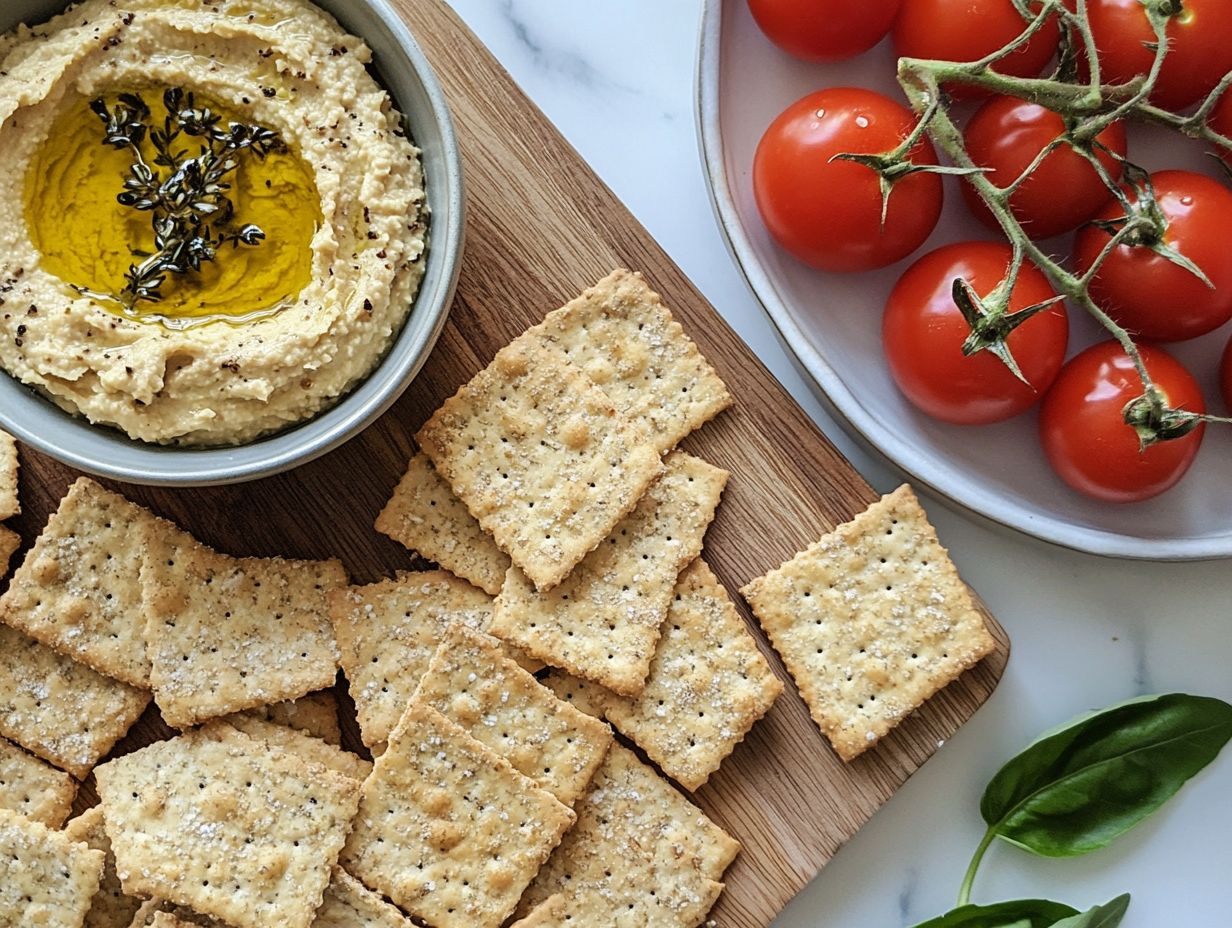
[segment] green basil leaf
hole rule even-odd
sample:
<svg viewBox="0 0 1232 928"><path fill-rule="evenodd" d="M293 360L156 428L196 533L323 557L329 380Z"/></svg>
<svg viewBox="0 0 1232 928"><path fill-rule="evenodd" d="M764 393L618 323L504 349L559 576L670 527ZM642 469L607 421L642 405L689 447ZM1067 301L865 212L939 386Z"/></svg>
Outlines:
<svg viewBox="0 0 1232 928"><path fill-rule="evenodd" d="M1130 898L1129 894L1124 894L1101 906L1097 906L1085 912L1055 922L1052 928L1116 928L1121 922L1129 906Z"/></svg>
<svg viewBox="0 0 1232 928"><path fill-rule="evenodd" d="M915 928L1050 928L1068 917L1078 915L1077 910L1062 903L1037 899L1027 899L999 903L991 905L964 905L943 915L920 924Z"/></svg>
<svg viewBox="0 0 1232 928"><path fill-rule="evenodd" d="M1151 814L1215 757L1232 736L1232 706L1220 700L1183 694L1171 694L1134 699L1073 720L1047 733L1010 761L991 780L981 801L981 814L998 837L1043 857L1074 857L1101 848Z"/></svg>

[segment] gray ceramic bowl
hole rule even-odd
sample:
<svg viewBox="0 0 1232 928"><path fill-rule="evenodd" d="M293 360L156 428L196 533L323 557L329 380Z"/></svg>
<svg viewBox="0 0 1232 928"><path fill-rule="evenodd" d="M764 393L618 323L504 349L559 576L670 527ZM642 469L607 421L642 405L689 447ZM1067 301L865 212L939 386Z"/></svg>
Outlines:
<svg viewBox="0 0 1232 928"><path fill-rule="evenodd" d="M240 447L183 449L132 441L120 432L71 416L0 370L0 425L24 442L69 465L92 474L127 482L169 486L211 485L247 481L287 470L328 452L370 425L397 399L419 372L442 331L457 282L463 239L463 189L460 159L452 124L443 93L423 53L395 11L383 0L315 0L349 31L365 39L373 51L377 77L406 116L415 142L423 152L426 193L431 216L426 272L410 316L385 358L370 376L331 409L294 428ZM43 22L66 7L64 0L5 0L0 5L0 33L19 24Z"/></svg>

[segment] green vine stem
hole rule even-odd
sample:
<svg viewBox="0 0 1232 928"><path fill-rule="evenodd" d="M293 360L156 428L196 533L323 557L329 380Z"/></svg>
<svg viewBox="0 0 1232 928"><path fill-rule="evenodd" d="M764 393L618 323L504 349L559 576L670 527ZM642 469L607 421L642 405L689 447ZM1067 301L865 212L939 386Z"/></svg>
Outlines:
<svg viewBox="0 0 1232 928"><path fill-rule="evenodd" d="M1232 420L1169 408L1162 392L1156 387L1129 332L1117 323L1090 298L1087 287L1100 266L1118 245L1152 231L1159 233L1157 209L1148 183L1137 191L1140 207L1132 208L1132 201L1096 154L1111 154L1096 138L1114 122L1126 119L1158 124L1210 144L1232 149L1232 140L1212 130L1206 121L1223 92L1232 92L1232 74L1226 75L1191 115L1177 115L1148 102L1168 50L1166 31L1170 18L1180 12L1181 0L1142 0L1156 40L1156 51L1147 75L1124 84L1102 85L1098 58L1086 11L1086 0L1076 0L1071 10L1060 0L1044 0L1030 4L1014 0L1024 18L1024 30L1015 40L977 62L962 62L901 58L898 65L898 81L919 119L916 129L894 150L883 155L851 157L878 171L886 198L896 181L922 168L908 162L908 155L925 131L951 164L922 169L963 175L991 211L1012 246L1013 258L1002 283L985 299L988 314L1003 313L1023 262L1028 259L1051 278L1059 293L1093 317L1116 340L1133 363L1143 386L1143 394L1125 407L1125 418L1138 430L1143 446L1173 437L1203 421L1228 422ZM1068 132L1033 161L1036 166L1056 147L1064 143L1093 165L1100 179L1126 209L1126 218L1090 269L1078 276L1040 248L1026 233L1009 207L1010 197L1029 176L1030 167L1005 187L996 186L967 153L961 131L951 117L943 88L957 84L971 85L987 92L1033 101L1063 115ZM1026 78L1007 76L992 69L996 62L1017 50L1041 29L1050 17L1060 22L1064 48L1082 53L1088 77L1080 81L1067 72L1077 70L1070 55L1063 51L1057 71L1045 77ZM1123 161L1126 175L1147 176L1143 170ZM1191 264L1177 254L1171 259L1202 276ZM1002 358L1014 370L1013 358Z"/></svg>
<svg viewBox="0 0 1232 928"><path fill-rule="evenodd" d="M971 860L960 887L957 906L962 907L970 903L975 877L986 853L996 837L995 827L990 826L986 831Z"/></svg>

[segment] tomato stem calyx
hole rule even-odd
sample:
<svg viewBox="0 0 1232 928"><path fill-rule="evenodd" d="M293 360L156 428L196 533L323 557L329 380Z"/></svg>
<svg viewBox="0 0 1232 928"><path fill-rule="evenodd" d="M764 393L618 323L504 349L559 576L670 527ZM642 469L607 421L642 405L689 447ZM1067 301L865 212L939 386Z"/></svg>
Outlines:
<svg viewBox="0 0 1232 928"><path fill-rule="evenodd" d="M1018 380L1029 386L1033 386L1022 372L1008 345L1008 339L1012 332L1032 317L1063 300L1064 296L1057 296L1013 312L1008 309L1009 295L1013 285L1007 286L1005 280L986 297L981 297L967 280L958 278L953 281L952 296L970 331L961 348L963 356L970 356L982 351L988 351L1000 360Z"/></svg>
<svg viewBox="0 0 1232 928"><path fill-rule="evenodd" d="M1138 436L1140 449L1144 451L1152 445L1162 441L1179 438L1190 433L1208 417L1200 414L1169 407L1161 391L1152 384L1145 393L1127 403L1123 410L1123 417L1127 425L1134 429Z"/></svg>

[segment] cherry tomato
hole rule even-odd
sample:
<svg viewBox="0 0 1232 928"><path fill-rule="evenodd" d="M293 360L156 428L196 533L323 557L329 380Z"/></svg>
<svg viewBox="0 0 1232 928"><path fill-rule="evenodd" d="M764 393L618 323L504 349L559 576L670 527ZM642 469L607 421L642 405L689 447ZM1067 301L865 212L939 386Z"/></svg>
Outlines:
<svg viewBox="0 0 1232 928"><path fill-rule="evenodd" d="M1213 89L1232 66L1232 4L1225 0L1184 0L1179 14L1171 19L1166 30L1169 49L1151 97L1153 103L1170 110L1183 110L1199 100ZM1098 53L1102 80L1106 83L1122 83L1149 72L1155 52L1145 46L1155 41L1142 0L1088 0L1087 7L1090 26Z"/></svg>
<svg viewBox="0 0 1232 928"><path fill-rule="evenodd" d="M753 170L754 191L761 215L774 239L799 259L816 267L833 271L861 271L893 264L919 247L935 227L943 197L940 176L918 172L894 183L883 226L879 177L872 168L849 161L831 160L836 153L885 153L895 148L912 130L916 117L905 107L869 89L833 88L809 94L788 108L769 127L757 147ZM922 138L909 154L914 163L935 163L936 155L931 143Z"/></svg>
<svg viewBox="0 0 1232 928"><path fill-rule="evenodd" d="M1207 176L1185 171L1162 171L1150 176L1167 228L1162 241L1197 265L1215 286L1210 288L1193 273L1142 245L1121 245L1108 256L1092 280L1088 291L1096 303L1130 331L1154 340L1169 341L1192 338L1215 329L1232 318L1232 251L1227 244L1228 229L1232 228L1232 192ZM1081 272L1089 268L1109 240L1108 233L1092 225L1080 229L1075 239L1074 262ZM1113 200L1096 218L1113 220L1125 214L1120 204Z"/></svg>
<svg viewBox="0 0 1232 928"><path fill-rule="evenodd" d="M1232 139L1232 90L1223 93L1208 119L1208 125L1218 133L1226 138ZM1220 149L1220 156L1232 167L1232 148L1225 148Z"/></svg>
<svg viewBox="0 0 1232 928"><path fill-rule="evenodd" d="M1024 31L1028 24L1016 9L1013 0L905 0L893 30L893 43L898 56L968 62L978 60L1005 46ZM992 70L1011 76L1032 77L1040 73L1055 54L1059 39L1059 28L1054 20L1047 23L1026 45L1002 59ZM949 87L954 96L969 98L980 94L971 87Z"/></svg>
<svg viewBox="0 0 1232 928"><path fill-rule="evenodd" d="M1050 152L1010 197L1010 208L1032 238L1046 238L1071 230L1088 219L1112 196L1091 164L1064 144ZM1019 177L1045 147L1066 132L1063 117L1045 107L1007 96L997 96L985 102L969 121L963 133L966 149L976 165L992 169L986 176L995 184L1006 187ZM963 195L973 214L995 231L1001 229L971 184L962 184ZM1122 157L1126 154L1127 142L1124 124L1117 122L1098 136L1098 141ZM1112 178L1120 178L1122 164L1109 154L1099 151L1097 156Z"/></svg>
<svg viewBox="0 0 1232 928"><path fill-rule="evenodd" d="M1004 420L1027 410L1046 391L1063 365L1068 335L1068 319L1059 303L1028 319L1010 334L1006 343L1030 386L1017 379L1000 360L986 350L965 357L960 348L971 330L952 297L952 284L957 277L968 281L979 295L986 296L1003 279L1011 258L1011 248L1005 243L974 241L948 244L921 257L900 277L887 302L882 328L883 342L890 370L901 391L914 405L935 418L957 424L984 424ZM1011 312L1050 299L1055 295L1047 278L1035 265L1025 264L1021 270L1010 298Z"/></svg>
<svg viewBox="0 0 1232 928"><path fill-rule="evenodd" d="M1223 353L1220 368L1220 387L1226 410L1232 411L1232 339L1230 339Z"/></svg>
<svg viewBox="0 0 1232 928"><path fill-rule="evenodd" d="M1071 487L1091 497L1111 502L1134 502L1158 495L1177 483L1190 466L1203 438L1203 424L1184 436L1154 443L1142 451L1136 431L1123 420L1124 406L1144 393L1142 384L1132 362L1116 341L1106 341L1088 348L1067 363L1043 401L1040 412L1040 436L1046 456L1057 474ZM1156 346L1138 344L1146 367L1171 407L1201 413L1206 409L1198 384L1184 366Z"/></svg>
<svg viewBox="0 0 1232 928"><path fill-rule="evenodd" d="M901 0L878 0L870 3L866 0L749 0L749 6L756 21L768 38L789 54L809 61L836 61L854 57L873 47L888 33L898 12Z"/></svg>

